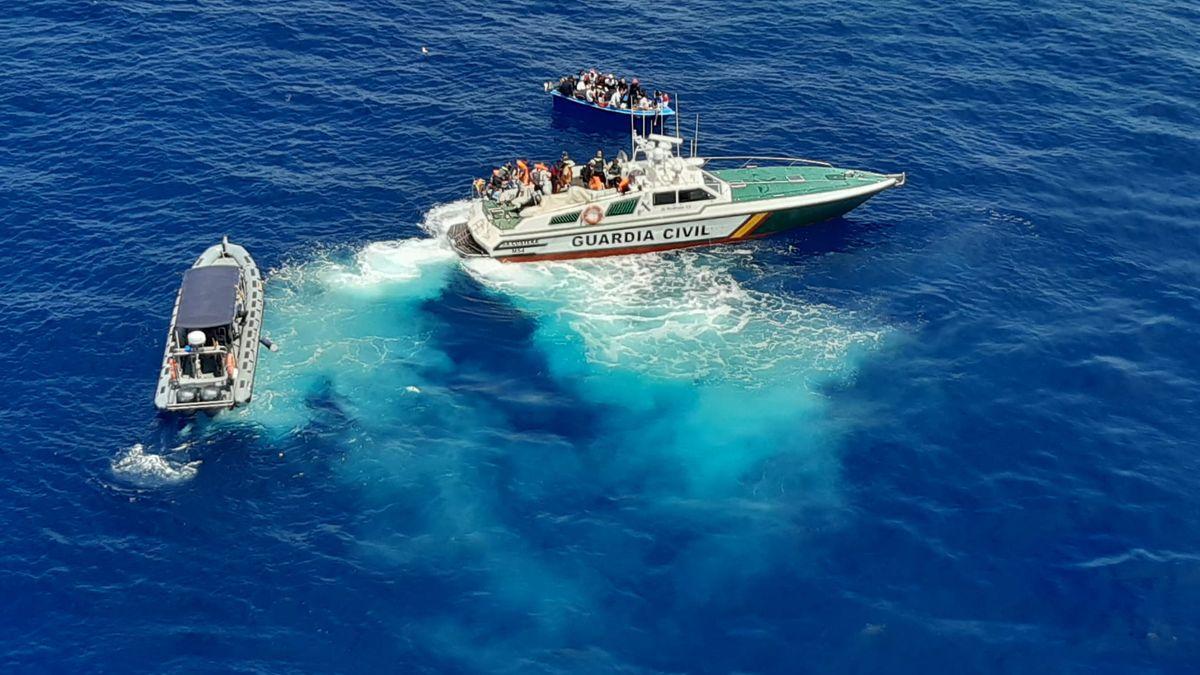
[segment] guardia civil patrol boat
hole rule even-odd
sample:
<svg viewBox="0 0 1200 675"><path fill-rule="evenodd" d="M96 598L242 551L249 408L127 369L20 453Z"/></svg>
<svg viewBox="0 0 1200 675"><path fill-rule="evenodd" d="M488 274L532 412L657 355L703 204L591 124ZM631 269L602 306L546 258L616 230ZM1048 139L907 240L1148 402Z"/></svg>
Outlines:
<svg viewBox="0 0 1200 675"><path fill-rule="evenodd" d="M696 157L694 140L690 157L681 156L682 137L654 134L633 137L633 155L621 163L622 188L588 189L577 179L565 189L552 194L540 194L524 187L493 199L483 197L473 200L467 221L450 228L448 235L454 248L462 256L487 256L507 262L562 260L652 252L739 242L764 237L841 216L882 191L904 185L907 175L838 168L825 162L789 157Z"/></svg>
<svg viewBox="0 0 1200 675"><path fill-rule="evenodd" d="M258 266L245 248L229 242L227 236L220 243L205 250L186 273L176 298L155 394L155 405L159 410L175 412L216 411L250 403L260 342L273 351L274 345L261 335L264 306L264 285Z"/></svg>

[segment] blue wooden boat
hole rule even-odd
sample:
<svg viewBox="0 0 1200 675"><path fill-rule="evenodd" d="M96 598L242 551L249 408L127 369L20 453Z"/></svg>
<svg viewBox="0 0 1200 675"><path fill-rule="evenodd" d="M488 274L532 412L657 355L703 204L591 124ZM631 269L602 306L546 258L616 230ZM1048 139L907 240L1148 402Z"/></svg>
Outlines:
<svg viewBox="0 0 1200 675"><path fill-rule="evenodd" d="M632 127L640 131L662 130L665 122L673 120L676 113L668 104L657 110L635 110L601 106L579 99L565 95L553 88L550 92L555 112L589 123L627 129Z"/></svg>

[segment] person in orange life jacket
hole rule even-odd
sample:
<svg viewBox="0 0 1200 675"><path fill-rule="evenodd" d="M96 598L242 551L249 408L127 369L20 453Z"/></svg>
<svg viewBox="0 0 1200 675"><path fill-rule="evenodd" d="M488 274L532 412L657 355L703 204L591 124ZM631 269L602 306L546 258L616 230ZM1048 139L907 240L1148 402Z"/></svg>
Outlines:
<svg viewBox="0 0 1200 675"><path fill-rule="evenodd" d="M533 183L530 170L527 161L523 159L518 159L516 162L516 177L519 182L524 185L531 185Z"/></svg>
<svg viewBox="0 0 1200 675"><path fill-rule="evenodd" d="M603 190L605 186L604 182L600 175L593 174L588 184L588 189L595 191Z"/></svg>

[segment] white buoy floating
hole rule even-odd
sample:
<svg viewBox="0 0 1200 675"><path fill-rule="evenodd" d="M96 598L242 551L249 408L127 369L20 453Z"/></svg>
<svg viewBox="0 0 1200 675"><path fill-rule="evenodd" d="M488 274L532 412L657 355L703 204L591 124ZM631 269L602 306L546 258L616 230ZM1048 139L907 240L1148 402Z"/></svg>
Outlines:
<svg viewBox="0 0 1200 675"><path fill-rule="evenodd" d="M430 54L428 47L422 45L421 50L422 55L427 56Z"/></svg>

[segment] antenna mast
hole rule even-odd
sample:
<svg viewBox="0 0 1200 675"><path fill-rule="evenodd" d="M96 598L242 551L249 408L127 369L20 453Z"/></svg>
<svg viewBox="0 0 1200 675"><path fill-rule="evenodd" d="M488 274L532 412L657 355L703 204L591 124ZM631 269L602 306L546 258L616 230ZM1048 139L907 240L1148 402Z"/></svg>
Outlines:
<svg viewBox="0 0 1200 675"><path fill-rule="evenodd" d="M697 112L695 119L695 124L694 131L691 143L691 156L693 157L697 156L698 150L699 125L700 119L700 114Z"/></svg>
<svg viewBox="0 0 1200 675"><path fill-rule="evenodd" d="M675 108L675 122L676 130L675 136L678 137L680 136L680 122L679 118L680 114L680 108L678 95L677 94L674 100Z"/></svg>

